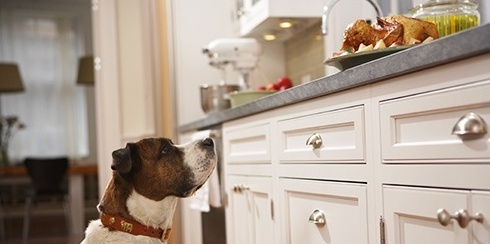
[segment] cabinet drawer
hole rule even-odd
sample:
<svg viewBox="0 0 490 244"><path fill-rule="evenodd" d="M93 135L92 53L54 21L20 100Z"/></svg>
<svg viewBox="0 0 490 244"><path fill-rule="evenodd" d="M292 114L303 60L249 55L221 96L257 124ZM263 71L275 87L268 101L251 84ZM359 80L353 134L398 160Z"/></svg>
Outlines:
<svg viewBox="0 0 490 244"><path fill-rule="evenodd" d="M225 162L231 164L235 163L240 164L257 164L270 163L270 124L261 124L229 131L225 131L223 137L223 144L224 150L223 150Z"/></svg>
<svg viewBox="0 0 490 244"><path fill-rule="evenodd" d="M490 119L490 81L474 84L416 95L380 103L380 127L382 156L385 163L395 162L414 162L418 161L443 162L487 162L490 157L490 133L488 132ZM452 133L455 124L470 113L477 114L486 124L487 132L476 135L459 136Z"/></svg>
<svg viewBox="0 0 490 244"><path fill-rule="evenodd" d="M329 163L327 162L344 163L348 163L365 162L365 157L364 108L360 106L345 109L335 110L313 115L285 120L278 122L279 138L278 146L279 150L279 159L281 163L312 162ZM317 146L307 144L308 140L314 135L319 142Z"/></svg>
<svg viewBox="0 0 490 244"><path fill-rule="evenodd" d="M288 179L280 179L280 186L284 201L283 206L283 239L282 243L292 243L296 244L311 243L368 243L367 211L366 194L366 186L361 184L345 183L336 183L310 180ZM310 222L310 217L319 221L323 219L325 224Z"/></svg>

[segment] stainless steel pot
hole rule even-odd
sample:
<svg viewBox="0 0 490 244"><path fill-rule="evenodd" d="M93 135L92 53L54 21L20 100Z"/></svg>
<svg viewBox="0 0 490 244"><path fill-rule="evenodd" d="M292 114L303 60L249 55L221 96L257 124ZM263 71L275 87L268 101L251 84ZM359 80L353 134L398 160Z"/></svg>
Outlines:
<svg viewBox="0 0 490 244"><path fill-rule="evenodd" d="M231 107L230 99L229 97L229 93L240 90L240 86L238 85L218 84L220 85L209 85L205 84L200 87L201 103L202 108L205 113L208 114L214 113L225 110Z"/></svg>

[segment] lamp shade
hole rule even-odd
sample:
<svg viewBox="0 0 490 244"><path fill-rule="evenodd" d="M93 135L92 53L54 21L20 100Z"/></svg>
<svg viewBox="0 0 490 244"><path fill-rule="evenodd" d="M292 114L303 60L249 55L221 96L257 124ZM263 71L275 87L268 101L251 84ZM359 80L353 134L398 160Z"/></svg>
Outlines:
<svg viewBox="0 0 490 244"><path fill-rule="evenodd" d="M79 59L79 63L77 80L77 84L86 85L93 85L94 83L94 67L93 56L86 56Z"/></svg>
<svg viewBox="0 0 490 244"><path fill-rule="evenodd" d="M17 65L13 63L0 63L0 93L13 92L19 92L24 91L24 87L21 78L19 70Z"/></svg>

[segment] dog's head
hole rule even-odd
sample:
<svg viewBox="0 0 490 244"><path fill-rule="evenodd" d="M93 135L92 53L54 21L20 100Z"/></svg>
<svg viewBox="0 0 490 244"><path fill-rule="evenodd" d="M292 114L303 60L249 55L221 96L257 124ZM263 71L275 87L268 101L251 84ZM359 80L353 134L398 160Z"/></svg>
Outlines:
<svg viewBox="0 0 490 244"><path fill-rule="evenodd" d="M128 143L126 147L112 152L113 161L111 168L140 194L152 200L159 201L167 196L172 195L179 197L186 197L191 195L204 184L210 175L217 163L217 156L214 141L210 138L190 142L184 145L174 145L169 139L161 138L151 138L141 140L135 143Z"/></svg>

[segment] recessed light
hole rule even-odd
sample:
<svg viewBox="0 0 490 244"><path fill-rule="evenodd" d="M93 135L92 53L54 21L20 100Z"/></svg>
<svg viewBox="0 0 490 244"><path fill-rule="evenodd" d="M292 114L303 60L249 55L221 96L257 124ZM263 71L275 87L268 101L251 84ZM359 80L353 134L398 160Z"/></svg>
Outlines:
<svg viewBox="0 0 490 244"><path fill-rule="evenodd" d="M275 35L271 33L267 33L263 35L263 39L267 41L271 41L276 39L276 35Z"/></svg>
<svg viewBox="0 0 490 244"><path fill-rule="evenodd" d="M292 27L293 24L291 22L287 21L283 21L279 23L279 26L282 28L288 28Z"/></svg>

